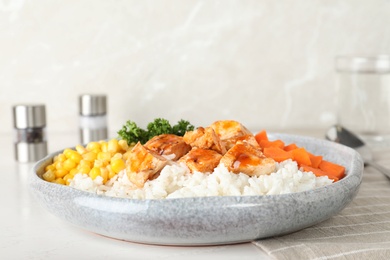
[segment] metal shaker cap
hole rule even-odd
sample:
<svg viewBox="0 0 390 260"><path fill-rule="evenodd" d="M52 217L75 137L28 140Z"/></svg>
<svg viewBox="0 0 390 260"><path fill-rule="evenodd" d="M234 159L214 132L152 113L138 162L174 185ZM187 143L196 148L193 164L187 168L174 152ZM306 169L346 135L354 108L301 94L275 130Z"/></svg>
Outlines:
<svg viewBox="0 0 390 260"><path fill-rule="evenodd" d="M79 97L79 111L80 115L85 116L92 116L105 115L107 111L107 100L106 95L100 95L84 94Z"/></svg>
<svg viewBox="0 0 390 260"><path fill-rule="evenodd" d="M13 115L14 127L18 129L32 128L36 128L45 127L46 125L46 114L45 105L41 104L21 104L19 105L15 105L13 108Z"/></svg>

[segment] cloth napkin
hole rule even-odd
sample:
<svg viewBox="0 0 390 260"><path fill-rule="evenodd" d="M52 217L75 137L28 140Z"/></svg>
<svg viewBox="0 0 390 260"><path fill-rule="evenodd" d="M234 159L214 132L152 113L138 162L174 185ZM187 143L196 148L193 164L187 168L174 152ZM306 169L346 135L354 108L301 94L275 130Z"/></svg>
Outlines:
<svg viewBox="0 0 390 260"><path fill-rule="evenodd" d="M390 259L390 179L370 166L366 166L363 175L363 180L358 193L354 200L343 210L337 215L319 224L288 235L253 241L252 243L259 247L272 258L277 259L370 259ZM383 149L379 151L375 151L375 157L377 162L390 169L390 149L386 150Z"/></svg>

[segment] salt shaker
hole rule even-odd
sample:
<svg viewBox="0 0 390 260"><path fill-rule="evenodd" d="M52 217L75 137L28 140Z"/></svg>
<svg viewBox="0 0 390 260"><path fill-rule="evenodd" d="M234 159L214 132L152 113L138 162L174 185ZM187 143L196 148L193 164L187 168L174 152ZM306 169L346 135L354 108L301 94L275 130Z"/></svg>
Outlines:
<svg viewBox="0 0 390 260"><path fill-rule="evenodd" d="M106 95L100 95L84 94L79 96L79 100L80 132L80 140L83 145L92 141L97 141L107 139L107 135L108 131L107 126L107 117L106 115L107 111L107 100Z"/></svg>
<svg viewBox="0 0 390 260"><path fill-rule="evenodd" d="M22 104L13 106L13 115L15 138L14 146L15 150L15 158L17 161L25 163L38 161L47 155L46 125L46 112L45 105L41 104Z"/></svg>

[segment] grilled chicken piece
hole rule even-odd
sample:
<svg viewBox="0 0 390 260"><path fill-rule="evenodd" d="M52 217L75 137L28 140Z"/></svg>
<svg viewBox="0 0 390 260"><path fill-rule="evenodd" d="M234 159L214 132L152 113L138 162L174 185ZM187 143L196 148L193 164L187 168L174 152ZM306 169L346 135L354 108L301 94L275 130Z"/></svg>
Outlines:
<svg viewBox="0 0 390 260"><path fill-rule="evenodd" d="M255 146L255 147L259 147L258 144L253 135L247 128L240 123L236 121L230 120L220 120L222 121L217 121L213 123L210 127L214 129L215 132L221 141L223 146L228 150L235 145L237 141L245 141Z"/></svg>
<svg viewBox="0 0 390 260"><path fill-rule="evenodd" d="M226 153L226 149L219 138L216 134L213 128L209 127L203 128L204 127L200 127L192 131L187 131L183 137L184 141L188 144L189 144L193 147L205 149L211 149L216 151L222 155Z"/></svg>
<svg viewBox="0 0 390 260"><path fill-rule="evenodd" d="M176 161L191 150L191 146L184 141L183 137L171 134L163 134L154 137L144 144L144 147L157 153L161 155L172 155L176 156L171 159L171 160Z"/></svg>
<svg viewBox="0 0 390 260"><path fill-rule="evenodd" d="M220 163L224 164L230 172L238 173L242 172L250 176L258 176L271 173L275 170L276 166L275 161L271 158L265 157L261 151L250 144L245 142L238 141L232 148L228 150L226 154L222 157Z"/></svg>
<svg viewBox="0 0 390 260"><path fill-rule="evenodd" d="M230 120L219 120L221 121L217 121L210 125L214 130L218 137L223 141L233 137L235 138L240 136L249 135L253 135L249 130L240 123L236 121Z"/></svg>
<svg viewBox="0 0 390 260"><path fill-rule="evenodd" d="M142 188L147 180L152 178L161 171L161 170L169 161L163 157L155 152L148 149L143 146L138 142L133 148L130 153L126 162L126 172L128 179L138 187Z"/></svg>
<svg viewBox="0 0 390 260"><path fill-rule="evenodd" d="M185 163L192 173L196 171L204 173L207 172L213 172L214 168L217 167L222 157L222 155L217 152L213 150L200 148L193 148L192 150L181 158L180 158L178 162L182 162Z"/></svg>
<svg viewBox="0 0 390 260"><path fill-rule="evenodd" d="M245 142L250 144L256 148L260 149L260 147L253 134L247 134L245 135L244 135L236 137L232 137L228 139L224 140L224 144L227 150L228 150L234 146L238 141Z"/></svg>

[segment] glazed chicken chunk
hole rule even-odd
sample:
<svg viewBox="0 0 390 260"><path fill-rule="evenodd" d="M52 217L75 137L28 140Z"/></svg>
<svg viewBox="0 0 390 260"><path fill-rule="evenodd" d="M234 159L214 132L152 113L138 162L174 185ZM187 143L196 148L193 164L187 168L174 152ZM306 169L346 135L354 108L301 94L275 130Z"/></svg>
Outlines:
<svg viewBox="0 0 390 260"><path fill-rule="evenodd" d="M236 173L244 173L250 176L258 176L272 173L275 169L276 165L275 161L271 158L265 157L261 151L247 142L238 141L232 148L228 150L226 154L221 158L220 162L226 166L229 171Z"/></svg>
<svg viewBox="0 0 390 260"><path fill-rule="evenodd" d="M221 154L225 154L226 150L220 139L216 134L213 128L209 127L203 128L204 127L200 127L192 131L187 131L183 137L184 141L189 144L193 147L207 149L211 149L216 151Z"/></svg>
<svg viewBox="0 0 390 260"><path fill-rule="evenodd" d="M247 134L245 135L244 135L236 137L232 137L228 139L224 140L224 144L227 150L228 150L234 146L239 141L248 143L255 147L255 148L260 149L260 147L253 134Z"/></svg>
<svg viewBox="0 0 390 260"><path fill-rule="evenodd" d="M185 163L192 173L196 171L201 172L213 172L214 168L217 167L222 157L222 155L217 152L213 150L200 148L193 148L192 150L181 158L180 158L178 162L181 162Z"/></svg>
<svg viewBox="0 0 390 260"><path fill-rule="evenodd" d="M221 140L226 140L230 138L242 136L247 135L252 135L252 133L244 126L240 123L236 121L230 120L219 120L221 121L217 121L210 125L210 127L214 129L215 133L219 136Z"/></svg>
<svg viewBox="0 0 390 260"><path fill-rule="evenodd" d="M171 134L163 134L154 137L144 144L146 148L155 152L161 155L168 156L172 155L171 160L176 161L181 157L191 150L191 146L184 141L183 137Z"/></svg>
<svg viewBox="0 0 390 260"><path fill-rule="evenodd" d="M250 143L255 146L259 146L258 145L252 133L244 126L240 123L236 121L230 120L221 120L213 123L210 127L213 128L216 134L220 139L224 147L228 150L238 141L246 141Z"/></svg>
<svg viewBox="0 0 390 260"><path fill-rule="evenodd" d="M141 188L145 185L144 184L148 179L152 179L155 175L159 173L164 166L167 165L168 161L167 159L153 151L146 148L138 142L133 148L129 154L126 164L126 172L128 179L138 187Z"/></svg>

